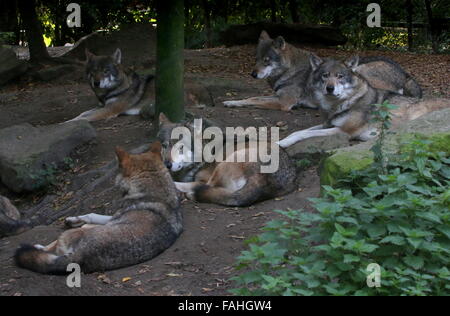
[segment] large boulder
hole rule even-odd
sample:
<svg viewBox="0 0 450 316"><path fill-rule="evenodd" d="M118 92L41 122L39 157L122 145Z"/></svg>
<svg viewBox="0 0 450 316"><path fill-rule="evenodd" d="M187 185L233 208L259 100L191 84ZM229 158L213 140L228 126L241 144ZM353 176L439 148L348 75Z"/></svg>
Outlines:
<svg viewBox="0 0 450 316"><path fill-rule="evenodd" d="M25 191L33 191L47 185L49 179L55 167L61 164L70 154L75 148L96 138L96 131L86 120L62 124L43 127L34 127L29 124L25 124L14 126L0 130L0 180L11 190L18 193Z"/></svg>
<svg viewBox="0 0 450 316"><path fill-rule="evenodd" d="M73 47L73 48L62 56L82 61L86 60L85 50L87 49L97 55L112 55L117 48L121 48L123 58L122 63L128 67L133 66L137 68L143 65L153 65L156 59L156 29L151 23L135 23L133 24L123 25L119 31L114 31L109 33L103 32L96 32L86 36L79 40Z"/></svg>
<svg viewBox="0 0 450 316"><path fill-rule="evenodd" d="M337 134L332 136L324 137L318 137L307 139L292 146L287 149L289 156L293 158L298 159L320 160L326 153L336 149L351 146L350 137L344 134Z"/></svg>
<svg viewBox="0 0 450 316"><path fill-rule="evenodd" d="M385 143L384 150L388 153L396 153L401 152L403 145L409 141L415 138L430 140L437 151L445 152L450 156L450 108L439 111L433 112L415 120L406 123L400 127L392 134L387 136ZM339 180L348 175L353 170L361 170L370 166L373 162L373 153L370 149L374 146L375 140L359 144L355 146L338 149L331 156L324 160L320 169L321 181L321 185L335 185Z"/></svg>
<svg viewBox="0 0 450 316"><path fill-rule="evenodd" d="M11 49L3 47L0 47L0 86L1 86L7 83L11 80L16 78L20 76L28 70L28 64L24 61L18 59L15 52Z"/></svg>
<svg viewBox="0 0 450 316"><path fill-rule="evenodd" d="M79 69L77 66L73 65L58 65L56 66L44 68L38 71L33 74L33 77L41 81L48 82L66 76L71 76L78 69Z"/></svg>

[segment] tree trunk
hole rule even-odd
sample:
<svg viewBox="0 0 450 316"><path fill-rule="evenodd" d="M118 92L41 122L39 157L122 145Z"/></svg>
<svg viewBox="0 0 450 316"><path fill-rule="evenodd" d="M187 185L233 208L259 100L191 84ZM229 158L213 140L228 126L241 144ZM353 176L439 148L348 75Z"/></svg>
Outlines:
<svg viewBox="0 0 450 316"><path fill-rule="evenodd" d="M205 21L206 37L206 41L205 45L207 49L208 48L212 47L212 32L211 13L211 7L209 2L207 1L209 0L204 0L202 1L203 5Z"/></svg>
<svg viewBox="0 0 450 316"><path fill-rule="evenodd" d="M224 20L224 21L227 25L229 21L230 9L230 0L223 0L222 11L222 16Z"/></svg>
<svg viewBox="0 0 450 316"><path fill-rule="evenodd" d="M277 21L277 7L276 0L270 0L271 14L271 21L272 23L276 23Z"/></svg>
<svg viewBox="0 0 450 316"><path fill-rule="evenodd" d="M406 0L407 13L408 35L408 49L409 51L413 51L413 5L412 0Z"/></svg>
<svg viewBox="0 0 450 316"><path fill-rule="evenodd" d="M290 8L293 23L300 23L300 18L298 10L298 5L297 0L289 0L289 10Z"/></svg>
<svg viewBox="0 0 450 316"><path fill-rule="evenodd" d="M173 0L171 1L157 1L157 37L156 102L156 116L158 119L160 113L164 113L174 122L178 122L184 119L185 115L184 108L184 58L183 54L184 50L184 0Z"/></svg>
<svg viewBox="0 0 450 316"><path fill-rule="evenodd" d="M191 0L185 0L184 8L185 20L185 25L186 29L190 29L190 16Z"/></svg>
<svg viewBox="0 0 450 316"><path fill-rule="evenodd" d="M36 9L36 5L35 0L20 0L18 3L18 7L20 14L22 18L28 41L31 62L38 63L50 59L44 40L43 36L41 23L37 16Z"/></svg>
<svg viewBox="0 0 450 316"><path fill-rule="evenodd" d="M432 42L432 48L434 53L438 53L439 51L439 45L437 35L435 22L433 16L431 4L431 0L425 0L425 5L426 7L429 24L429 28Z"/></svg>

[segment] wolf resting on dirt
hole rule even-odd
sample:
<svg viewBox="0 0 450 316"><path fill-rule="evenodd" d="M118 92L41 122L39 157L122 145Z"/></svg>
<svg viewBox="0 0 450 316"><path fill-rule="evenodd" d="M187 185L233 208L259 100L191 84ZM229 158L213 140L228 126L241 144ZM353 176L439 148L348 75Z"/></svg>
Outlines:
<svg viewBox="0 0 450 316"><path fill-rule="evenodd" d="M119 48L112 56L97 56L86 50L86 55L87 59L86 66L86 73L90 86L98 98L101 107L85 112L70 121L82 120L95 121L113 118L122 115L139 115L145 102L150 102L150 94L149 83L155 78L152 76L139 77L136 73L125 70L122 64L122 52Z"/></svg>
<svg viewBox="0 0 450 316"><path fill-rule="evenodd" d="M290 193L296 189L296 182L297 176L295 167L284 150L279 150L279 169L274 173L261 173L261 162L225 162L228 157L222 152L224 162L208 163L199 163L192 161L193 153L189 152L174 150L177 140L172 140L171 135L174 128L182 126L193 129L192 124L179 124L173 123L162 113L160 119L160 129L158 137L163 145L163 156L167 167L171 170L176 181L176 186L179 191L185 193L191 199L203 203L211 203L225 206L242 207L249 206L262 201L282 196ZM235 157L239 155L241 150L249 157L248 153L252 142L248 142L244 149L236 149L231 155ZM261 148L259 142L252 145ZM183 145L191 148L190 144Z"/></svg>
<svg viewBox="0 0 450 316"><path fill-rule="evenodd" d="M182 218L178 193L171 176L164 164L161 155L161 144L158 142L153 144L148 152L138 155L131 155L117 147L117 154L120 165L120 173L117 178L116 183L125 193L122 210L112 217L93 214L77 217L67 218L66 223L72 227L82 227L67 231L60 236L58 240L46 247L38 245L34 246L23 246L16 251L15 259L18 266L43 274L66 274L67 265L71 263L78 263L84 273L112 270L148 261L167 249L176 241L182 231Z"/></svg>
<svg viewBox="0 0 450 316"><path fill-rule="evenodd" d="M82 120L95 121L114 118L121 115L140 115L144 111L145 116L153 116L155 111L154 107L155 93L154 76L148 75L142 77L130 70L126 70L122 63L122 52L119 48L112 56L97 56L86 50L86 73L89 84L99 100L100 107L87 111L70 121ZM195 106L202 107L209 104L214 105L214 101L208 90L201 85L188 81L185 85L185 102L186 106Z"/></svg>
<svg viewBox="0 0 450 316"><path fill-rule="evenodd" d="M257 61L255 69L251 75L256 79L267 79L276 96L269 96L255 97L243 100L223 102L226 107L233 107L254 106L265 109L289 111L296 106L300 106L317 109L317 105L312 101L305 87L313 70L309 62L310 52L295 47L287 43L282 36L272 39L267 32L263 31L259 39L256 56ZM361 59L355 71L362 76L375 88L385 90L402 95L422 98L422 90L415 80L396 63L389 58L381 57L366 57Z"/></svg>
<svg viewBox="0 0 450 316"><path fill-rule="evenodd" d="M374 104L382 104L386 100L400 107L392 112L394 126L406 121L412 120L430 112L450 107L450 100L440 99L420 100L416 98L410 98L393 94L389 91L372 87L366 79L357 72L359 64L359 57L355 56L344 62L331 59L324 60L312 54L311 63L313 71L307 87L313 101L320 109L324 118L324 124L302 131L296 132L279 142L280 147L287 148L296 143L309 138L323 136L329 136L340 133L346 133L354 139L365 141L375 137L378 133L378 127L372 120Z"/></svg>

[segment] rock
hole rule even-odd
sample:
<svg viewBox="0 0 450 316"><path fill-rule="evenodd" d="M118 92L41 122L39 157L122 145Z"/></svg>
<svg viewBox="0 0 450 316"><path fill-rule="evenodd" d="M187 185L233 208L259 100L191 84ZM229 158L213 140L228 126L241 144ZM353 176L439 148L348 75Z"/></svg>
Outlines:
<svg viewBox="0 0 450 316"><path fill-rule="evenodd" d="M156 59L156 29L152 24L144 23L135 23L131 24L124 24L119 31L108 33L99 31L86 36L79 40L70 51L63 55L64 57L86 61L85 48L97 55L112 55L117 48L121 48L123 58L122 63L128 67L132 66L139 68L143 65L152 65Z"/></svg>
<svg viewBox="0 0 450 316"><path fill-rule="evenodd" d="M324 156L324 153L328 152L332 150L344 147L350 146L350 139L348 135L343 134L340 134L327 137L317 137L308 139L304 141L298 143L288 148L287 151L290 157L301 159L306 158L315 160Z"/></svg>
<svg viewBox="0 0 450 316"><path fill-rule="evenodd" d="M334 154L330 157L325 159L320 169L321 186L326 185L335 186L339 180L349 175L352 170L361 170L370 166L373 162L373 153L369 150L358 150L355 145L355 149L346 151L339 150Z"/></svg>
<svg viewBox="0 0 450 316"><path fill-rule="evenodd" d="M433 144L434 150L444 152L450 156L450 108L430 113L417 119L406 123L395 131L395 133L387 136L384 149L388 153L398 153L402 151L404 144L416 138L430 140ZM374 144L375 140L368 142L359 144L355 146L339 149L331 156L324 160L320 169L321 180L321 184L334 186L341 179L349 174L353 170L361 170L369 166L373 163L373 154L370 150Z"/></svg>
<svg viewBox="0 0 450 316"><path fill-rule="evenodd" d="M39 80L46 82L56 79L57 79L64 76L73 74L73 72L77 70L77 67L73 65L60 65L58 66L57 66L45 68L33 74L33 77Z"/></svg>
<svg viewBox="0 0 450 316"><path fill-rule="evenodd" d="M86 121L78 121L64 124L41 127L34 127L29 124L24 124L11 127L0 130L0 179L11 190L18 193L25 191L33 191L47 185L50 179L48 179L54 167L62 163L75 148L96 138L96 130Z"/></svg>
<svg viewBox="0 0 450 316"><path fill-rule="evenodd" d="M0 47L0 86L1 86L7 83L11 80L16 78L20 76L26 72L28 68L28 64L24 61L19 60L13 50L8 48Z"/></svg>

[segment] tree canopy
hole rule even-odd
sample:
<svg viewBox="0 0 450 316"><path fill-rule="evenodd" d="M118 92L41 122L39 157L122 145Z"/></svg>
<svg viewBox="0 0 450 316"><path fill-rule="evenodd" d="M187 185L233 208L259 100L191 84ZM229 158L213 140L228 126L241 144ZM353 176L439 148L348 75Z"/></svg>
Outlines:
<svg viewBox="0 0 450 316"><path fill-rule="evenodd" d="M379 0L382 10L382 28L369 28L365 25L368 14L366 7L373 0L345 0L341 1L321 0L185 0L185 12L186 48L202 48L221 44L218 33L233 24L246 24L263 21L286 23L325 24L337 27L349 38L349 46L356 48L377 48L426 50L431 48L435 51L448 51L450 43L450 2L445 0ZM98 1L78 0L82 10L82 28L68 28L65 22L67 15L66 8L70 1L56 0L36 0L38 14L42 22L47 45L58 46L74 42L80 38L97 30L116 30L124 23L139 22L157 22L156 0L118 0ZM0 40L17 43L23 39L23 18L16 14L17 19L11 18L17 10L18 0L2 1L0 19Z"/></svg>

